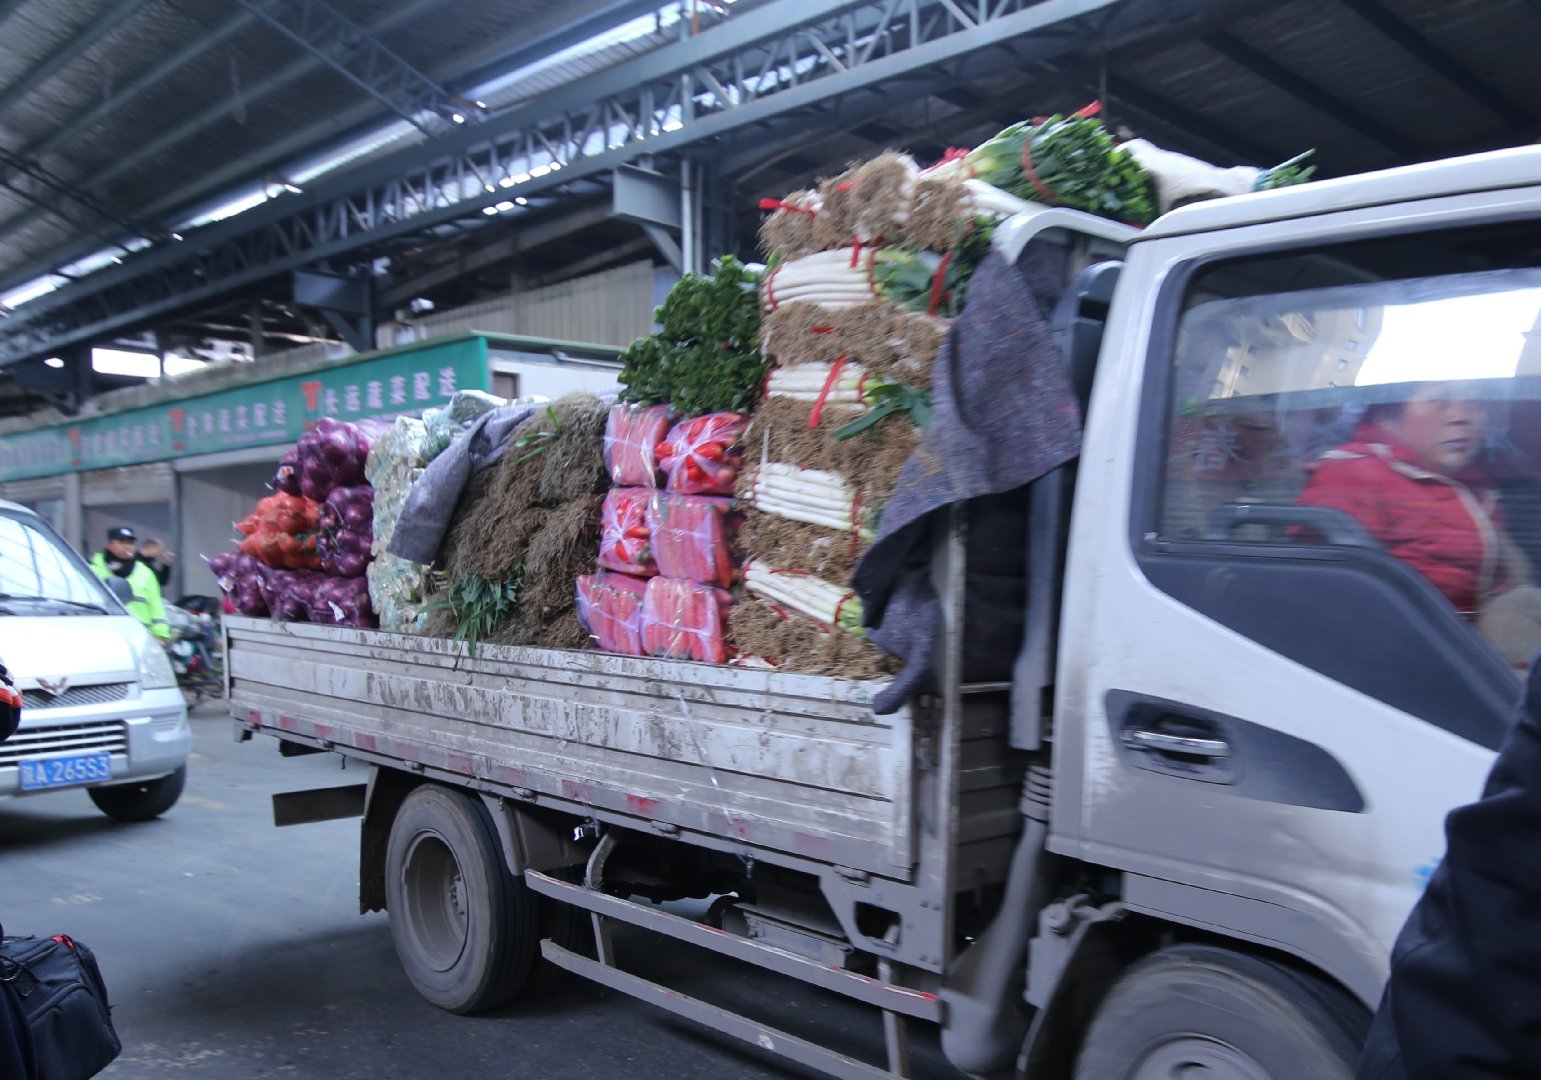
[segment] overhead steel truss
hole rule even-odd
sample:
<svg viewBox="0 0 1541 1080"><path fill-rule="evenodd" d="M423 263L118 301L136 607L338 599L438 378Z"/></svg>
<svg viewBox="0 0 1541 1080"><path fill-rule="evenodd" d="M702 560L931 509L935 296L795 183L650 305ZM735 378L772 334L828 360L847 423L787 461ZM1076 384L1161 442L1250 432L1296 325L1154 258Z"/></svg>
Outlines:
<svg viewBox="0 0 1541 1080"><path fill-rule="evenodd" d="M27 360L209 302L308 264L374 257L388 246L484 213L518 215L520 199L557 192L578 180L593 179L638 156L679 153L750 126L771 124L834 105L847 96L906 92L905 80L972 55L1030 40L1035 58L1048 59L1083 46L1111 20L1128 25L1178 17L1221 4L1217 0L774 0L742 12L720 26L546 94L522 106L351 171L331 181L141 253L21 307L0 322L0 367Z"/></svg>
<svg viewBox="0 0 1541 1080"><path fill-rule="evenodd" d="M473 103L454 103L446 90L324 0L237 0L241 5L426 134L433 135L447 131L451 124L480 119L480 112Z"/></svg>

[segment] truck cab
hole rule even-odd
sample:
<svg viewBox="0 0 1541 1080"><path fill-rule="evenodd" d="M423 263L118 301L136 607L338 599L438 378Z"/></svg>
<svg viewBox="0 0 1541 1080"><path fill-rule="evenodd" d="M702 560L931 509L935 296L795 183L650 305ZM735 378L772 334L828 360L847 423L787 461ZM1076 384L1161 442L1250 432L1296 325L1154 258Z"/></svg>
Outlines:
<svg viewBox="0 0 1541 1080"><path fill-rule="evenodd" d="M1027 745L1052 730L1054 793L1047 851L1112 872L1110 904L1081 906L1078 916L1184 927L1189 942L1225 942L1286 971L1308 971L1340 1020L1359 1024L1379 999L1394 938L1443 852L1443 816L1476 797L1513 717L1522 675L1541 640L1534 570L1541 543L1541 148L1526 148L1182 208L1132 238L1124 258L1095 270L1117 278L1105 319L1081 320L1100 340L1069 529L1051 729L1018 708L1017 743ZM1165 967L1135 966L1116 981L1089 1034L1079 1076L1145 1076L1137 1062L1166 1058L1223 1070L1244 1057L1262 1075L1339 1075L1286 1064L1278 1039L1257 1031L1247 1048L1158 1028L1174 990L1201 1010L1215 967L1178 953ZM1222 963L1221 998L1257 980Z"/></svg>
<svg viewBox="0 0 1541 1080"><path fill-rule="evenodd" d="M68 787L85 787L95 806L123 822L147 820L167 811L181 794L191 742L186 705L165 652L144 627L130 615L83 561L38 515L18 504L0 501L0 651L25 701L17 731L0 746L0 798L30 796Z"/></svg>

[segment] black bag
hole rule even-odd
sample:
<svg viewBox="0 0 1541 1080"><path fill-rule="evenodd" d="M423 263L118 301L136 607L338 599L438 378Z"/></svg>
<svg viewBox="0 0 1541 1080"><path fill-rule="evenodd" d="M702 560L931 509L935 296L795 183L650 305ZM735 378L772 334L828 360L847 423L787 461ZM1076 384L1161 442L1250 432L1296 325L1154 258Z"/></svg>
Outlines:
<svg viewBox="0 0 1541 1080"><path fill-rule="evenodd" d="M37 1080L86 1080L107 1067L121 1052L121 1042L112 1024L106 988L93 953L82 944L61 933L48 938L6 937L0 941L0 989L9 991L27 1027Z"/></svg>

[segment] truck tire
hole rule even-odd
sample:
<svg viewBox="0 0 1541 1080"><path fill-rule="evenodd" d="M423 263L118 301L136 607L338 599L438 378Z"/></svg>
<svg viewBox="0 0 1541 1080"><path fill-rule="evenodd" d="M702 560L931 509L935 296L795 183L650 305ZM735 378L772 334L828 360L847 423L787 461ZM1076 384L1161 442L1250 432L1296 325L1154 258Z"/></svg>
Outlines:
<svg viewBox="0 0 1541 1080"><path fill-rule="evenodd" d="M1225 1080L1352 1080L1368 1020L1364 1008L1336 988L1262 959L1207 946L1181 946L1157 952L1133 965L1117 981L1091 1022L1077 1062L1075 1080L1171 1080L1201 1073Z"/></svg>
<svg viewBox="0 0 1541 1080"><path fill-rule="evenodd" d="M87 793L98 809L119 822L141 822L153 819L168 811L178 800L185 786L186 770L185 764L169 775L152 780L87 788Z"/></svg>
<svg viewBox="0 0 1541 1080"><path fill-rule="evenodd" d="M451 1013L468 1014L499 1007L524 989L541 959L539 955L540 897L509 874L487 813L473 797L443 786L428 784L414 789L403 802L393 822L386 852L386 895L390 929L399 960L413 985L427 1001Z"/></svg>

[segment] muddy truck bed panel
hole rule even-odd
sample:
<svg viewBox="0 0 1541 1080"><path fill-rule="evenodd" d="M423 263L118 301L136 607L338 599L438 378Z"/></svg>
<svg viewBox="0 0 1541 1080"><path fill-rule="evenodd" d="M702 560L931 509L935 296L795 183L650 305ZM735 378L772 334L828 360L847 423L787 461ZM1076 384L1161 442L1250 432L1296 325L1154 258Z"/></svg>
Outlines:
<svg viewBox="0 0 1541 1080"><path fill-rule="evenodd" d="M911 713L879 718L870 711L871 684L758 670L573 651L487 646L471 659L452 641L350 629L227 618L231 713L244 724L411 768L432 768L517 794L533 792L658 823L906 881L915 866Z"/></svg>

